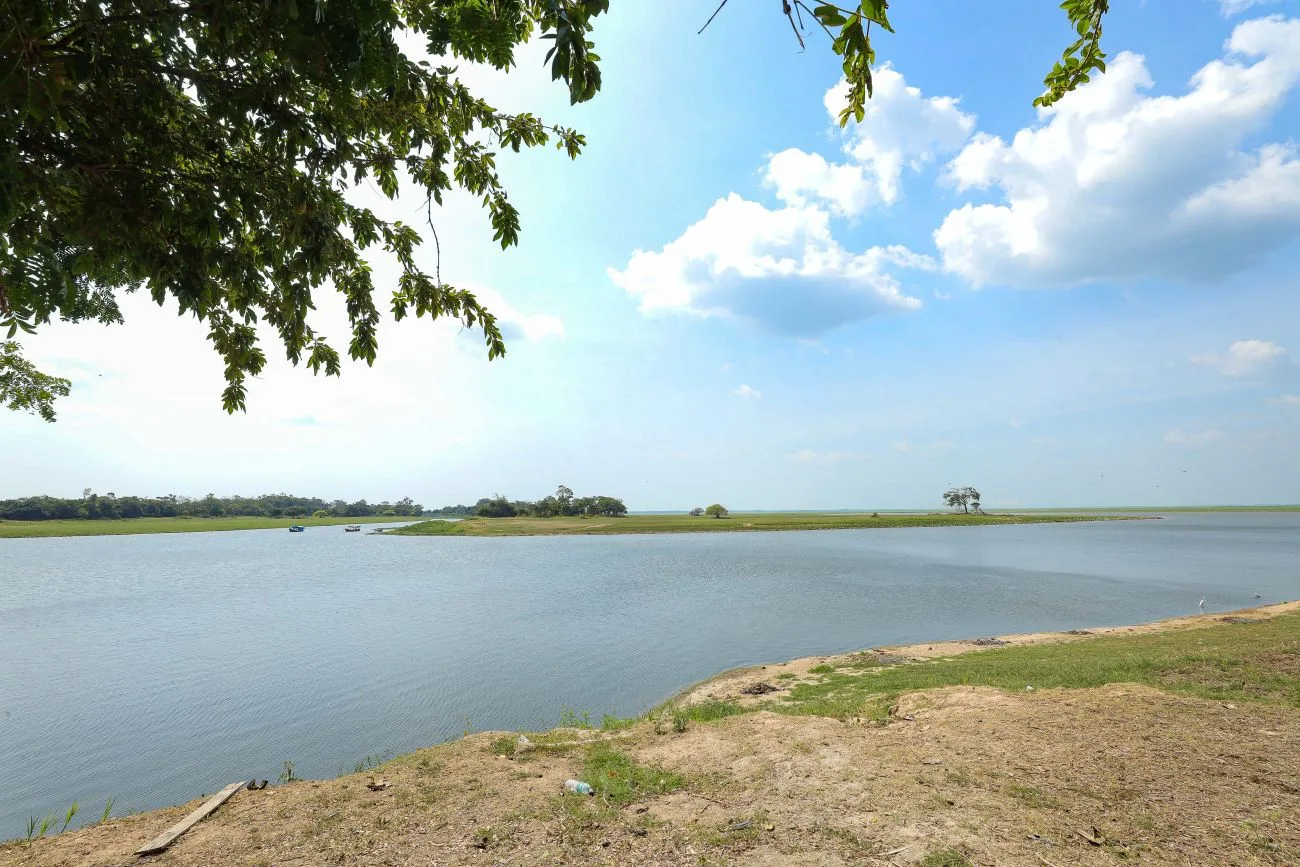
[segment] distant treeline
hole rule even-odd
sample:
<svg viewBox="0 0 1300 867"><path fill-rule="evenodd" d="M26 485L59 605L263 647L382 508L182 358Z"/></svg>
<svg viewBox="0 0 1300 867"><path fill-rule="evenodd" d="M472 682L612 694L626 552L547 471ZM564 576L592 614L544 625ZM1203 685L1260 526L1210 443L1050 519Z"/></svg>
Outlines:
<svg viewBox="0 0 1300 867"><path fill-rule="evenodd" d="M560 485L555 493L536 501L512 500L499 494L491 498L482 498L473 506L460 505L443 507L442 509L426 511L424 516L461 517L476 516L494 518L524 516L534 517L589 516L623 517L627 515L627 508L620 499L603 495L578 497L566 486Z"/></svg>
<svg viewBox="0 0 1300 867"><path fill-rule="evenodd" d="M144 517L213 517L228 516L307 517L422 516L424 508L407 497L395 503L385 501L374 505L362 500L350 503L340 500L328 501L285 494L271 494L254 497L220 497L210 494L202 498L192 498L174 494L158 497L117 496L113 493L99 495L87 489L79 500L42 496L0 501L0 519L30 521L61 519L126 519Z"/></svg>

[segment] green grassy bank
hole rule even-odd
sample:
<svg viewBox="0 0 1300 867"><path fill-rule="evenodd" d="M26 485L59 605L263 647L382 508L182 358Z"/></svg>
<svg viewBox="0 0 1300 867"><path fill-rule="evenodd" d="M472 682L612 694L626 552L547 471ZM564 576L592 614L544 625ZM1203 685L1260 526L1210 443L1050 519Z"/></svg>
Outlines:
<svg viewBox="0 0 1300 867"><path fill-rule="evenodd" d="M1113 683L1138 683L1170 692L1221 701L1259 702L1300 709L1300 614L1291 613L1251 622L1223 622L1210 626L1131 635L1107 634L1067 642L1017 646L898 664L883 664L876 654L866 652L839 659L838 664L816 666L779 698L743 707L727 702L707 702L675 709L689 720L703 721L762 709L786 714L824 716L839 719L863 718L885 723L890 706L904 693L950 686L989 686L1017 692L1034 689L1095 687Z"/></svg>
<svg viewBox="0 0 1300 867"><path fill-rule="evenodd" d="M187 517L96 520L0 521L0 538L115 535L198 532L286 528L294 524L310 527L336 526L350 524L381 524L407 521L411 518L373 517L290 518L236 517L201 518Z"/></svg>
<svg viewBox="0 0 1300 867"><path fill-rule="evenodd" d="M429 521L389 531L391 535L522 536L547 535L591 535L702 532L724 532L999 525L1128 519L1135 516L1048 514L888 514L734 513L726 518L693 517L686 515L632 515L621 518L472 518L459 521Z"/></svg>

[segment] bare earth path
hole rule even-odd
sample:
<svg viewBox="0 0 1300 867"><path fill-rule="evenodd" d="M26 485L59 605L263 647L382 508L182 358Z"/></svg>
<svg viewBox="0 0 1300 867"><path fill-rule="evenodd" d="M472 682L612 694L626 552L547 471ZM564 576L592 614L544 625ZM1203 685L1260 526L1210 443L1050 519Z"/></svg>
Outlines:
<svg viewBox="0 0 1300 867"><path fill-rule="evenodd" d="M534 750L506 757L515 740L490 732L401 757L371 773L242 792L159 856L137 859L134 849L175 822L196 804L120 819L48 839L0 845L1 865L501 865L556 864L683 865L1111 865L1123 862L1181 865L1300 865L1300 708L1275 703L1211 700L1122 683L1093 688L1005 691L988 687L955 686L903 694L883 725L762 711L685 725L685 732L653 719L616 732L560 730L536 737ZM559 796L562 780L591 771L589 744L599 742L635 762L645 788L632 798ZM691 691L683 700L734 699L756 676L752 671L729 674ZM764 679L800 680L818 660L758 669ZM1300 677L1300 656L1287 650L1266 661L1279 676ZM951 654L976 647L954 643L893 649L897 655ZM1190 630L1223 624L1219 615L1138 628ZM1300 610L1291 603L1237 614L1260 621ZM1019 643L1090 639L1086 636L1043 635L1012 638ZM391 786L372 792L365 784L382 776Z"/></svg>

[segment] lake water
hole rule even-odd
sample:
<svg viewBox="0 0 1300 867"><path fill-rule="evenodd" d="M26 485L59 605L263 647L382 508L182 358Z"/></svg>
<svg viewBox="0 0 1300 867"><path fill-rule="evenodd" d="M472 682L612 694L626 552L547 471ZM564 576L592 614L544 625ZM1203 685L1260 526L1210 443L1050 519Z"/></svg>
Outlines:
<svg viewBox="0 0 1300 867"><path fill-rule="evenodd" d="M27 816L65 810L75 798L91 820L112 796L116 813L182 802L241 778L275 778L287 758L301 777L332 777L369 754L398 753L458 736L464 729L533 729L556 723L562 708L629 716L724 668L883 644L1138 622L1196 612L1201 596L1214 612L1300 597L1300 513L1169 514L1165 520L963 528L675 535L510 538L382 537L314 527L299 535L276 530L141 536L0 540L0 839L23 834Z"/></svg>

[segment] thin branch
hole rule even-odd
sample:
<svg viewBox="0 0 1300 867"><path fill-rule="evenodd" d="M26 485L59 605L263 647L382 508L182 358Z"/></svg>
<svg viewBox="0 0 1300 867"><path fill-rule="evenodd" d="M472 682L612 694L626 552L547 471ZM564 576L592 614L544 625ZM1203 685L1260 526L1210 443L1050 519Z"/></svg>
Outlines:
<svg viewBox="0 0 1300 867"><path fill-rule="evenodd" d="M788 0L782 0L783 11L789 21L796 38L799 43L802 51L807 49L801 33L795 23L794 17L792 13L792 8Z"/></svg>
<svg viewBox="0 0 1300 867"><path fill-rule="evenodd" d="M433 234L435 242L435 279L439 288L443 286L440 275L440 265L441 255L439 238L435 227L432 221L431 209L432 203L432 194L426 197L426 216L427 222Z"/></svg>
<svg viewBox="0 0 1300 867"><path fill-rule="evenodd" d="M805 11L809 11L811 16L822 28L829 37L834 41L835 37L834 33L822 22L802 0L795 0L795 5L802 8Z"/></svg>
<svg viewBox="0 0 1300 867"><path fill-rule="evenodd" d="M727 4L728 0L722 0L718 6L710 16L706 22L697 33L698 36L703 33L716 17L722 9Z"/></svg>

